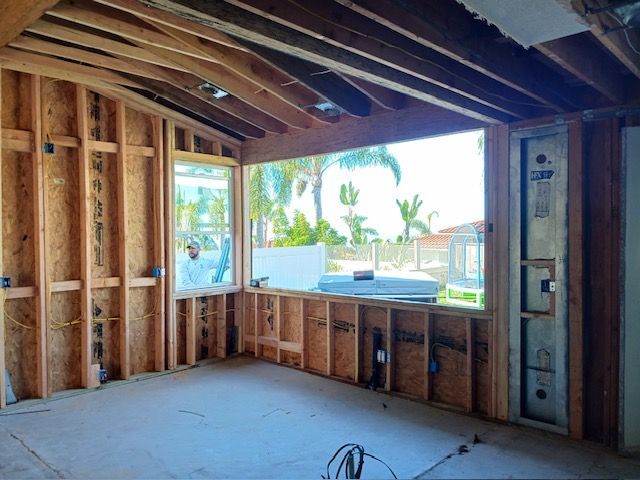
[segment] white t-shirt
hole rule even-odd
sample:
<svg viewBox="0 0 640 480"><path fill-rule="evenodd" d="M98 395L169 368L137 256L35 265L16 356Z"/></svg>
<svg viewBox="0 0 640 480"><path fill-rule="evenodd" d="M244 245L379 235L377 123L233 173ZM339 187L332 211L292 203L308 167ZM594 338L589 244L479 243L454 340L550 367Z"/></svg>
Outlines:
<svg viewBox="0 0 640 480"><path fill-rule="evenodd" d="M200 255L196 260L189 258L181 265L179 275L180 281L178 287L183 289L194 288L198 288L214 284L213 283L212 278L212 271L217 268L220 259L214 258L206 258Z"/></svg>

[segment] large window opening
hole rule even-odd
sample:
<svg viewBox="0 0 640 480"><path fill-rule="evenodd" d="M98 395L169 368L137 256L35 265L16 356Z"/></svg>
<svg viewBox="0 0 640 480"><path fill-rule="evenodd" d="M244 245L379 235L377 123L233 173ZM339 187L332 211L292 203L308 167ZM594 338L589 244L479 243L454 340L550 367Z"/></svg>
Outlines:
<svg viewBox="0 0 640 480"><path fill-rule="evenodd" d="M230 221L232 204L232 168L176 161L175 166L174 202L175 206L175 236L176 290L204 289L231 282L233 278L232 265L232 226Z"/></svg>
<svg viewBox="0 0 640 480"><path fill-rule="evenodd" d="M484 308L485 176L483 131L475 131L334 154L249 166L249 190L252 242L252 278L262 285L284 289L325 292L479 308Z"/></svg>

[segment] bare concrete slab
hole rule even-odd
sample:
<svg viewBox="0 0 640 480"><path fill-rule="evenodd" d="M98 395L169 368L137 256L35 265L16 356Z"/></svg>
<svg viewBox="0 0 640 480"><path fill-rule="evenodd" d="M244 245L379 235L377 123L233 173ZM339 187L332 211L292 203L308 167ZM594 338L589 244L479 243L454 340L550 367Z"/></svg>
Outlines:
<svg viewBox="0 0 640 480"><path fill-rule="evenodd" d="M502 425L454 413L244 357L118 387L29 406L19 412L49 411L0 417L0 478L317 478L326 473L326 464L338 447L346 443L361 443L368 452L387 462L399 478L599 478L640 477L640 461L623 458L607 450L543 432ZM391 478L387 468L368 459L364 466L364 478ZM481 443L473 444L476 434Z"/></svg>

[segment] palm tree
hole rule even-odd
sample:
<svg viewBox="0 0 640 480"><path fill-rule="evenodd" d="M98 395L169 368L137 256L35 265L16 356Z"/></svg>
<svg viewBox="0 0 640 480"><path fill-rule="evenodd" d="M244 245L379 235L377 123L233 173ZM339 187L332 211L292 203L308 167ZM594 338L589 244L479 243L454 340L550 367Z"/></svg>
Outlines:
<svg viewBox="0 0 640 480"><path fill-rule="evenodd" d="M358 197L360 190L355 188L350 181L348 185L341 184L340 197L340 202L344 205L348 207L348 214L341 217L346 223L350 233L351 238L350 242L352 246L368 244L368 235L377 235L378 233L375 229L362 226L367 218L356 214L354 208L358 202Z"/></svg>
<svg viewBox="0 0 640 480"><path fill-rule="evenodd" d="M290 203L293 183L297 174L297 167L291 162L276 162L268 164L261 164L250 167L249 194L250 198L250 219L256 224L256 242L259 248L266 244L269 221L273 219L278 206L285 206Z"/></svg>
<svg viewBox="0 0 640 480"><path fill-rule="evenodd" d="M401 178L401 168L396 158L390 154L385 146L360 149L347 152L307 157L292 161L296 165L298 182L296 188L298 196L303 194L309 184L311 185L313 194L316 218L316 224L322 217L322 200L321 195L323 183L323 175L329 168L336 164L340 167L351 171L360 168L380 166L391 170L397 186Z"/></svg>
<svg viewBox="0 0 640 480"><path fill-rule="evenodd" d="M420 227L425 228L426 226L424 223L416 219L420 207L423 203L423 200L418 200L419 196L418 194L414 195L411 205L406 199L402 203L396 198L396 203L399 207L401 216L404 223L403 235L402 236L403 243L407 243L409 241L411 228L416 228L420 229Z"/></svg>

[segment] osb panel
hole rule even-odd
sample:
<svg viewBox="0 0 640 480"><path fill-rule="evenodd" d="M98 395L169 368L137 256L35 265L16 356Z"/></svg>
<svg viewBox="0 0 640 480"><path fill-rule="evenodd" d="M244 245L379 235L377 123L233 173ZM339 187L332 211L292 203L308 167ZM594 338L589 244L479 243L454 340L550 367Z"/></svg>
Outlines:
<svg viewBox="0 0 640 480"><path fill-rule="evenodd" d="M200 297L196 299L196 360L200 360L210 358L215 358L217 351L217 334L218 302L220 297L216 296L210 297Z"/></svg>
<svg viewBox="0 0 640 480"><path fill-rule="evenodd" d="M258 328L259 336L264 336L277 338L277 335L275 321L276 297L273 295L258 295Z"/></svg>
<svg viewBox="0 0 640 480"><path fill-rule="evenodd" d="M271 360L275 361L277 358L277 349L273 347L267 346L263 346L263 350L262 357Z"/></svg>
<svg viewBox="0 0 640 480"><path fill-rule="evenodd" d="M70 389L81 388L81 324L77 324L57 329L50 329L49 355L50 359L50 389L54 392ZM49 309L51 322L64 323L80 318L80 291L54 293L50 297Z"/></svg>
<svg viewBox="0 0 640 480"><path fill-rule="evenodd" d="M92 232L90 239L91 256L92 260L92 274L94 278L99 278L119 276L119 246L118 223L117 182L117 164L115 155L98 152L92 152L91 157L90 182L91 186L90 199L90 209Z"/></svg>
<svg viewBox="0 0 640 480"><path fill-rule="evenodd" d="M33 163L31 155L2 150L2 202L3 268L3 275L12 276L12 286L16 287L25 286L33 286L35 282L34 249L34 234L33 213L34 209L33 186Z"/></svg>
<svg viewBox="0 0 640 480"><path fill-rule="evenodd" d="M244 313L243 320L244 330L244 334L248 336L255 334L254 313L254 303L255 295L251 293L244 293ZM253 340L249 339L245 339L244 342L246 352L255 353L255 345Z"/></svg>
<svg viewBox="0 0 640 480"><path fill-rule="evenodd" d="M300 342L302 337L301 304L300 299L281 297L281 321L283 322L282 329L282 340L294 342Z"/></svg>
<svg viewBox="0 0 640 480"><path fill-rule="evenodd" d="M129 303L130 325L129 339L130 353L130 374L154 371L154 357L155 331L154 329L155 317L149 315L154 313L155 307L154 287L148 288L136 288L130 289L130 299Z"/></svg>
<svg viewBox="0 0 640 480"><path fill-rule="evenodd" d="M44 109L43 114L46 120L44 124L48 126L44 133L53 135L57 134L77 137L76 103L76 88L75 84L55 79L47 79L42 77L42 96L44 103Z"/></svg>
<svg viewBox="0 0 640 480"><path fill-rule="evenodd" d="M177 300L175 310L176 318L176 335L177 357L177 364L182 365L186 364L186 300Z"/></svg>
<svg viewBox="0 0 640 480"><path fill-rule="evenodd" d="M308 327L307 326L308 337L306 346L308 353L308 368L322 372L326 372L327 360L327 346L326 323L326 302L313 300L305 300L307 307L308 318L306 319Z"/></svg>
<svg viewBox="0 0 640 480"><path fill-rule="evenodd" d="M153 146L153 124L151 118L147 115L128 108L126 108L126 121L126 140L128 145L145 146Z"/></svg>
<svg viewBox="0 0 640 480"><path fill-rule="evenodd" d="M150 272L153 265L153 246L154 242L153 233L154 208L153 203L153 170L152 159L137 156L127 155L126 164L127 168L128 222L128 231L127 242L129 249L129 272L132 277L139 277L150 276Z"/></svg>
<svg viewBox="0 0 640 480"><path fill-rule="evenodd" d="M80 278L80 257L79 253L80 237L79 198L78 194L79 184L79 167L76 149L57 148L55 155L44 155L45 168L46 194L47 200L46 204L45 221L47 241L47 263L50 279L54 281L72 280Z"/></svg>
<svg viewBox="0 0 640 480"><path fill-rule="evenodd" d="M116 142L115 102L92 91L87 91L87 102L89 125L89 137L94 140L103 141Z"/></svg>
<svg viewBox="0 0 640 480"><path fill-rule="evenodd" d="M36 372L37 368L37 346L36 339L37 335L35 313L35 302L33 298L8 300L5 304L5 310L8 316L5 317L5 353L6 367L10 372L12 388L17 398L21 400L36 397L38 384Z"/></svg>
<svg viewBox="0 0 640 480"><path fill-rule="evenodd" d="M363 338L362 343L363 347L362 360L363 364L362 373L362 379L366 382L370 382L372 375L373 336L373 331L377 326L382 332L382 341L381 348L385 350L386 346L387 330L386 326L387 322L387 313L385 308L363 306L361 313L362 318L361 323L363 326ZM378 368L378 386L384 386L385 382L385 366L379 363Z"/></svg>
<svg viewBox="0 0 640 480"><path fill-rule="evenodd" d="M432 375L432 399L437 402L465 408L468 394L467 385L466 356L466 322L464 318L436 316L434 323L432 345L433 355L439 366L439 371ZM434 342L448 347L438 345L434 347Z"/></svg>
<svg viewBox="0 0 640 480"><path fill-rule="evenodd" d="M345 304L333 303L334 315L333 337L334 345L334 375L344 378L354 380L355 344L355 306L351 304ZM345 331L342 327L347 328Z"/></svg>
<svg viewBox="0 0 640 480"><path fill-rule="evenodd" d="M295 352L281 351L281 363L282 363L295 366L300 366L301 364L301 356L300 354Z"/></svg>
<svg viewBox="0 0 640 480"><path fill-rule="evenodd" d="M488 366L488 342L490 327L490 322L483 320L475 320L475 358L474 358L476 390L476 407L479 412L488 415L488 411L490 391L490 374Z"/></svg>
<svg viewBox="0 0 640 480"><path fill-rule="evenodd" d="M30 75L14 71L3 69L1 81L2 87L2 102L1 106L2 122L2 128L26 130L31 130L30 107Z"/></svg>
<svg viewBox="0 0 640 480"><path fill-rule="evenodd" d="M394 378L394 390L400 392L422 397L425 391L425 379L426 375L424 357L424 336L425 314L417 312L396 311L395 322L393 332L393 348L392 363ZM419 342L422 337L422 343Z"/></svg>
<svg viewBox="0 0 640 480"><path fill-rule="evenodd" d="M121 377L120 358L120 335L119 331L120 321L116 319L119 317L119 288L105 288L103 289L92 289L92 295L94 310L94 317L97 319L113 319L101 322L102 328L102 338L99 337L97 326L95 322L92 331L92 346L94 354L93 363L98 363L96 348L96 342L102 342L102 365L107 371L108 377L112 379Z"/></svg>

